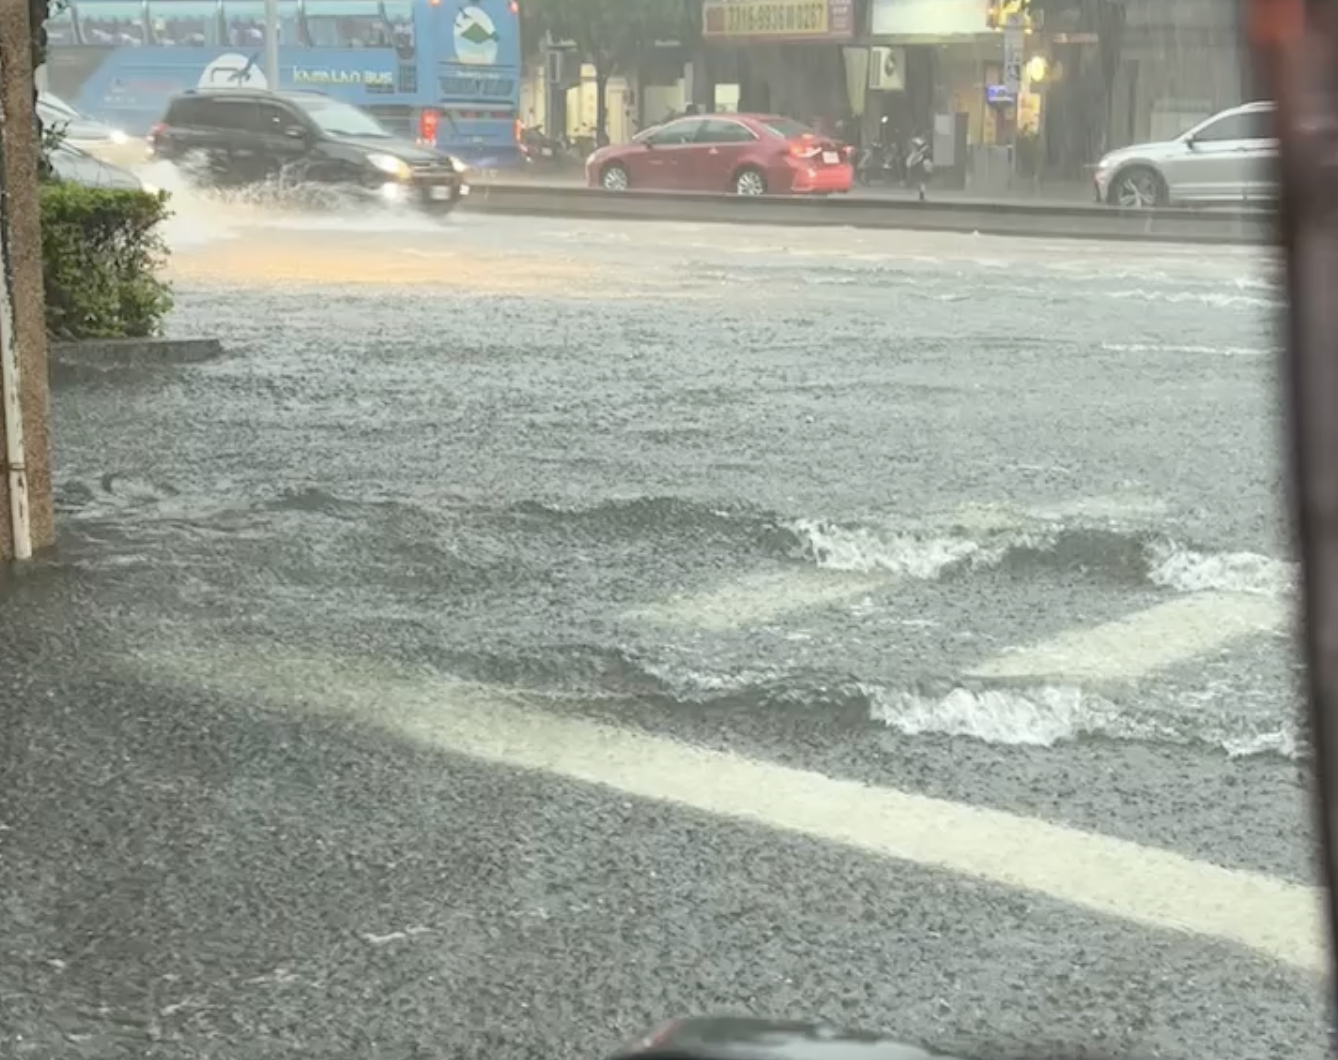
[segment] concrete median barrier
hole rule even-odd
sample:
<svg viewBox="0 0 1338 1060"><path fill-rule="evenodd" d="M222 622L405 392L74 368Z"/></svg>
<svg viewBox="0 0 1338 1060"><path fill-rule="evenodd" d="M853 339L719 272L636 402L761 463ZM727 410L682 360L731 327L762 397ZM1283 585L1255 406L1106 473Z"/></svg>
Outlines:
<svg viewBox="0 0 1338 1060"><path fill-rule="evenodd" d="M846 226L855 228L969 232L992 235L1242 245L1268 244L1275 241L1275 221L1269 210L1204 210L1170 209L1126 211L1100 206L934 201L922 202L833 196L829 198L747 197L710 194L643 192L611 193L596 189L530 184L489 184L476 187L468 207L472 211L567 217L790 226Z"/></svg>

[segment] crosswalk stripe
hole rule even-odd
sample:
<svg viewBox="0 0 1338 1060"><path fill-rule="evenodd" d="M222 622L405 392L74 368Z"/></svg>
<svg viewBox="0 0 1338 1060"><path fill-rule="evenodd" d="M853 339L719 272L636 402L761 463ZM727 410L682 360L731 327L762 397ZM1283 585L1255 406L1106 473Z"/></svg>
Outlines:
<svg viewBox="0 0 1338 1060"><path fill-rule="evenodd" d="M889 587L896 580L892 576L826 571L813 568L793 568L786 570L755 573L699 593L682 594L631 612L628 617L671 625L717 632L760 626L793 613L817 609L856 599Z"/></svg>
<svg viewBox="0 0 1338 1060"><path fill-rule="evenodd" d="M1278 630L1287 622L1286 602L1262 595L1218 592L1203 592L1169 600L1122 618L1085 629L1069 629L1046 641L999 654L968 670L968 676L983 678L1041 678L1074 681L1132 680L1192 659L1204 657L1247 635Z"/></svg>
<svg viewBox="0 0 1338 1060"><path fill-rule="evenodd" d="M446 752L507 767L541 772L623 793L834 843L875 856L915 863L1055 898L1093 912L1155 928L1229 940L1286 964L1320 975L1328 969L1319 891L1257 873L1227 869L1174 853L1026 817L849 781L534 709L533 702L505 689L445 681L429 675L406 675L374 660L355 666L345 658L213 645L188 652L146 648L124 665L138 665L140 674L256 698L284 711L300 707L341 715Z"/></svg>

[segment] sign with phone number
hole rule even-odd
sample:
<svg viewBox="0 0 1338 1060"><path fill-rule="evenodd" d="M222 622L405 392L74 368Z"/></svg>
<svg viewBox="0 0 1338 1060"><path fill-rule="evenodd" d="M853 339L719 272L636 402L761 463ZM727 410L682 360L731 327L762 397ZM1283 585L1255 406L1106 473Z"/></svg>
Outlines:
<svg viewBox="0 0 1338 1060"><path fill-rule="evenodd" d="M838 39L851 37L853 28L853 5L851 0L705 0L703 7L703 35L708 38L739 39L743 38Z"/></svg>

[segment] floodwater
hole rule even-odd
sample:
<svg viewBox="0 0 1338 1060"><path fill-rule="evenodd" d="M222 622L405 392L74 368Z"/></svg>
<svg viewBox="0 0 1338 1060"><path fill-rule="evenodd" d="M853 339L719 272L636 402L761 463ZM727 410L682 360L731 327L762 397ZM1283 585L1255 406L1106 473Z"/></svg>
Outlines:
<svg viewBox="0 0 1338 1060"><path fill-rule="evenodd" d="M269 763L262 778L223 745L226 811L243 838L293 780L335 814L348 850L376 847L425 887L412 847L465 828L502 907L528 896L565 925L564 944L532 955L553 984L611 911L563 905L545 888L595 870L641 881L628 953L595 999L574 986L547 1002L564 1013L562 1056L667 1007L803 1010L885 1027L916 1040L977 1041L1012 1003L982 978L961 1010L944 1001L943 962L888 969L851 942L810 961L789 948L768 966L790 982L804 965L832 989L769 989L690 926L762 900L781 940L887 932L889 908L940 894L918 916L954 936L977 977L1025 965L1034 981L1089 960L1046 948L1087 934L1099 987L1028 1009L1067 1043L1099 1024L1106 1044L1173 1055L1244 1055L1313 1035L1321 1022L1304 942L1289 928L1241 950L1150 928L1165 916L1130 912L1132 928L1041 904L1012 924L1008 898L971 897L954 884L884 880L873 930L851 908L818 917L809 888L865 887L863 869L766 838L744 858L719 819L675 816L696 793L659 791L650 821L603 823L588 849L561 793L544 797L542 839L510 815L497 861L484 805L413 776L481 759L631 792L606 759L564 758L568 721L615 742L629 732L757 762L993 810L1265 876L1302 895L1310 870L1287 619L1294 572L1285 555L1273 379L1273 267L1252 251L680 224L639 226L460 214L450 218L280 216L237 204L184 210L172 223L175 334L221 336L229 354L203 366L89 372L55 391L60 557L13 588L32 645L72 625L81 631L79 673L91 667L195 746L238 720L231 708L150 705L261 701L296 718L323 701L418 744L430 743L424 704L455 695L494 727L457 725L438 765L370 750L406 773L393 796L326 746L321 722L249 751ZM490 1000L507 1044L544 1040L518 1013L518 966L437 969L457 1005ZM289 864L279 903L349 903L358 872ZM452 875L451 891L413 907L438 948L489 900ZM477 1032L444 1027L430 1002L378 1040L479 1045ZM849 969L864 982L895 981L904 1004L878 991L851 1008L836 1000ZM247 1009L253 1034L287 1004L268 995ZM697 956L647 987L676 945ZM333 1043L308 1017L292 1041ZM284 825L305 848L310 806ZM778 865L806 897L760 879ZM174 1031L200 1047L222 1024ZM374 990L329 1027L380 1005ZM1250 989L1264 975L1273 993L1256 1007ZM512 723L514 702L547 722ZM1149 980L1119 992L1143 960ZM1257 1025L1222 1013L1263 1010Z"/></svg>

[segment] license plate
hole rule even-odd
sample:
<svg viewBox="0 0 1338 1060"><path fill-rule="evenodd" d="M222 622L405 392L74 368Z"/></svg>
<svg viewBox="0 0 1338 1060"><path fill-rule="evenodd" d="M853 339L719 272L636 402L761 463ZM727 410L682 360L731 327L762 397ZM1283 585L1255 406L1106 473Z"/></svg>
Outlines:
<svg viewBox="0 0 1338 1060"><path fill-rule="evenodd" d="M429 193L430 200L439 201L447 200L450 196L450 188L443 186L435 186L430 188Z"/></svg>
<svg viewBox="0 0 1338 1060"><path fill-rule="evenodd" d="M837 164L839 160L838 152L833 151L824 151L822 154L822 161L826 164Z"/></svg>
<svg viewBox="0 0 1338 1060"><path fill-rule="evenodd" d="M550 147L545 147L541 148L543 157L551 157L553 154L553 149Z"/></svg>

